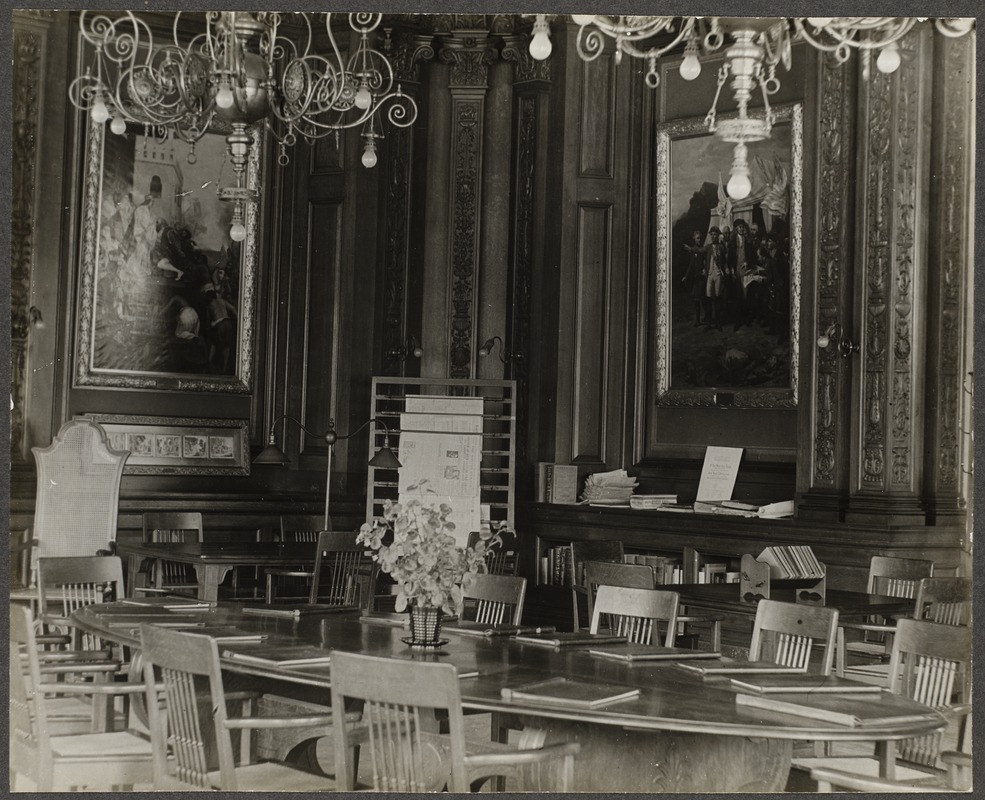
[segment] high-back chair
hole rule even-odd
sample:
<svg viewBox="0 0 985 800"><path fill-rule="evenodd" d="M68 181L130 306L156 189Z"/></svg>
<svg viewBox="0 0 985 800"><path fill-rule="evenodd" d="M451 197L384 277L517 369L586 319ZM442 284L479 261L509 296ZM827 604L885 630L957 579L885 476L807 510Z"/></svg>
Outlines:
<svg viewBox="0 0 985 800"><path fill-rule="evenodd" d="M204 536L202 516L200 512L167 512L145 512L142 516L142 538L144 543L168 543L203 542ZM198 590L197 579L193 566L160 558L155 560L152 571L150 588L159 593L196 595Z"/></svg>
<svg viewBox="0 0 985 800"><path fill-rule="evenodd" d="M108 555L115 548L120 486L124 464L129 455L129 451L117 451L109 448L103 427L89 420L80 418L70 420L63 425L49 447L32 447L37 469L37 491L33 529L25 545L30 547L30 566L29 586L34 587L37 560L43 557Z"/></svg>
<svg viewBox="0 0 985 800"><path fill-rule="evenodd" d="M362 703L362 721L358 726L337 728L335 739L338 790L351 792L356 781L346 754L357 743L369 749L370 771L375 791L408 792L439 791L446 786L449 792L463 793L496 776L512 777L520 782L519 790L564 792L570 790L574 756L579 750L578 743L564 743L536 749L517 749L501 743L466 744L460 682L455 666L450 664L416 662L335 651L332 656L332 708L342 708L353 701ZM447 716L448 734L439 734L435 713Z"/></svg>
<svg viewBox="0 0 985 800"><path fill-rule="evenodd" d="M838 609L822 606L814 606L763 599L758 602L749 654L750 661L762 660L826 675L831 673L838 622ZM819 666L811 668L811 658L816 643L823 647Z"/></svg>
<svg viewBox="0 0 985 800"><path fill-rule="evenodd" d="M153 777L151 745L145 738L128 731L97 733L82 732L73 724L71 732L64 732L66 727L53 720L52 712L59 695L90 694L100 689L91 683L58 681L74 670L78 674L89 674L95 665L62 663L44 666L39 657L34 625L29 608L14 605L9 610L9 767L12 790L21 791L18 778L25 777L34 784L33 789L40 792L65 791L74 788L101 790L132 788L134 784L151 784ZM130 684L131 691L144 691L143 684Z"/></svg>
<svg viewBox="0 0 985 800"><path fill-rule="evenodd" d="M954 722L971 713L971 690L972 628L965 626L945 625L924 620L900 619L897 624L891 653L889 673L889 691L943 711ZM894 742L887 742L884 760L894 766L892 779L904 785L938 790L950 788L942 761L959 760L942 756L941 747L946 732L939 730L930 734ZM879 759L867 756L836 756L832 757L794 759L793 764L799 770L822 770L815 779L862 791L892 790L891 783L864 789L864 781L880 776ZM963 749L970 744L967 738L969 731L965 729L963 738L959 733L959 746ZM841 774L824 774L827 769ZM844 776L856 781L843 782Z"/></svg>
<svg viewBox="0 0 985 800"><path fill-rule="evenodd" d="M216 641L211 637L144 624L140 628L145 681L149 686L160 680L163 688L163 705L151 703L148 709L148 726L153 747L155 789L163 790L331 791L336 783L328 777L304 772L282 763L252 763L254 754L253 730L324 725L327 733L331 732L334 720L331 714L312 715L301 718L260 718L255 716L257 693L243 692L226 695ZM234 741L233 731L238 739L238 753Z"/></svg>
<svg viewBox="0 0 985 800"><path fill-rule="evenodd" d="M616 540L602 540L598 541L575 541L570 544L572 573L571 582L573 621L573 627L577 632L582 626L580 611L581 602L579 598L586 598L588 594L588 589L585 582L584 564L589 561L594 561L616 563L623 563L624 547L622 541ZM591 617L591 609L589 606L585 623L590 625Z"/></svg>
<svg viewBox="0 0 985 800"><path fill-rule="evenodd" d="M462 583L463 609L461 616L463 620L492 625L507 624L520 625L522 616L527 579L515 576L496 575L484 573L471 573L466 575Z"/></svg>
<svg viewBox="0 0 985 800"><path fill-rule="evenodd" d="M607 617L609 630L615 635L626 636L630 643L651 644L659 635L659 623L665 624L662 644L668 647L674 646L676 633L679 595L673 591L605 585L600 585L597 590L590 630L593 634L599 632L602 619Z"/></svg>
<svg viewBox="0 0 985 800"><path fill-rule="evenodd" d="M895 597L914 598L920 579L933 576L934 562L929 560L881 556L873 556L870 561L867 589L868 593Z"/></svg>
<svg viewBox="0 0 985 800"><path fill-rule="evenodd" d="M335 606L356 605L364 606L367 600L375 574L375 565L365 547L357 543L357 532L341 531L322 531L319 535L316 547L310 596L309 602Z"/></svg>

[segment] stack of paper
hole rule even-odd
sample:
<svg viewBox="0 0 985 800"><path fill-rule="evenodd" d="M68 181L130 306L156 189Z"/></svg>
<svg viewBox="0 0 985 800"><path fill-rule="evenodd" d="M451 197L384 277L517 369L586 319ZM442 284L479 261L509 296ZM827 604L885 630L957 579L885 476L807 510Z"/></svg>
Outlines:
<svg viewBox="0 0 985 800"><path fill-rule="evenodd" d="M677 494L644 494L630 496L630 507L636 509L651 509L660 508L665 505L670 504L676 504L678 499Z"/></svg>
<svg viewBox="0 0 985 800"><path fill-rule="evenodd" d="M597 473L587 476L582 501L594 505L628 506L634 489L638 484L635 478L628 475L626 470L621 469L603 473Z"/></svg>

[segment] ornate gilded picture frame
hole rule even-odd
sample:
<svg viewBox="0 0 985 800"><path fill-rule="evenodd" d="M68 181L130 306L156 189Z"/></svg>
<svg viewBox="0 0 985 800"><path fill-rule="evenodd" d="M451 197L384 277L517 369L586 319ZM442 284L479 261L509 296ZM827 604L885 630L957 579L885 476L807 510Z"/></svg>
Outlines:
<svg viewBox="0 0 985 800"><path fill-rule="evenodd" d="M747 144L753 191L743 200L732 200L726 191L735 146L708 133L704 118L677 120L658 126L656 141L656 263L652 322L655 326L655 403L659 406L693 407L796 408L798 392L803 154L803 109L800 103L777 108L771 138Z"/></svg>
<svg viewBox="0 0 985 800"><path fill-rule="evenodd" d="M217 198L216 187L233 184L233 172L222 131L208 131L193 147L173 137L161 140L139 126L128 126L121 136L90 120L85 155L75 374L75 385L125 388L248 393L252 386L258 211L256 203L245 204L246 239L235 243L229 235L233 206ZM254 126L246 184L258 190L263 139L262 127Z"/></svg>

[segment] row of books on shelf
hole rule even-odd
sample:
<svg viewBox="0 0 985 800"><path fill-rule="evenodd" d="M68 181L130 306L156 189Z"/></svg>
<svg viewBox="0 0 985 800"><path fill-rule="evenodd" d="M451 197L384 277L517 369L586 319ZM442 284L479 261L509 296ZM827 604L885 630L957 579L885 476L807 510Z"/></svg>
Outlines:
<svg viewBox="0 0 985 800"><path fill-rule="evenodd" d="M570 545L549 547L540 558L539 584L544 585L567 587L572 585L573 570ZM627 553L623 555L623 563L650 566L654 572L656 585L682 584L686 582L681 560L673 557L656 555ZM708 562L698 568L694 579L698 584L731 583L739 583L739 571L729 571L729 565L724 562ZM584 585L583 565L579 563L579 573L576 577L578 585Z"/></svg>
<svg viewBox="0 0 985 800"><path fill-rule="evenodd" d="M771 578L780 579L819 579L824 577L824 567L818 560L809 546L802 546L780 545L765 548L756 559L769 565Z"/></svg>
<svg viewBox="0 0 985 800"><path fill-rule="evenodd" d="M551 547L547 549L540 559L540 581L541 585L562 586L572 586L572 571L571 548L565 545Z"/></svg>

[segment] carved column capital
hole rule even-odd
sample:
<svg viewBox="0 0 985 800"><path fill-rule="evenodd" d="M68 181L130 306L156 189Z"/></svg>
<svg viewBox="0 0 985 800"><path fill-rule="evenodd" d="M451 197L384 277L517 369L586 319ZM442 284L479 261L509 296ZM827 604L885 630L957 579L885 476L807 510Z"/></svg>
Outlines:
<svg viewBox="0 0 985 800"><path fill-rule="evenodd" d="M502 52L503 60L514 63L514 83L523 83L535 81L551 82L553 75L553 59L538 60L533 58L529 52L529 36L523 35L509 35L504 37L504 46Z"/></svg>
<svg viewBox="0 0 985 800"><path fill-rule="evenodd" d="M495 41L483 31L456 31L449 35L442 37L442 42L439 59L451 67L451 71L449 83L452 90L459 88L486 88L489 67L499 57Z"/></svg>
<svg viewBox="0 0 985 800"><path fill-rule="evenodd" d="M383 48L391 62L396 80L400 83L420 83L419 67L422 62L432 60L435 56L432 36L406 32L398 32L392 38L388 36Z"/></svg>

